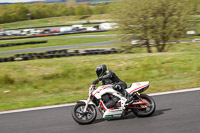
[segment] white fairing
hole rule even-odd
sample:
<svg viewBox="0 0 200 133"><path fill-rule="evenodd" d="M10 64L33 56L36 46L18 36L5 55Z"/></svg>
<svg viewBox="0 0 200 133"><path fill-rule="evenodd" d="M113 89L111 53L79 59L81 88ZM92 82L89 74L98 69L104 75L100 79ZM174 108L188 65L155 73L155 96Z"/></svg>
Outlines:
<svg viewBox="0 0 200 133"><path fill-rule="evenodd" d="M118 92L112 88L112 85L104 85L97 88L97 89L92 92L92 95L96 97L96 98L100 100L101 103L100 102L100 106L104 108L105 111L103 115L103 118L112 118L121 117L122 113L125 108L125 103L127 99L125 98ZM100 99L102 98L100 97L107 93L110 94L111 94L118 97L119 98L120 98L119 102L121 103L121 107L118 108L120 109L108 109ZM127 92L131 94L136 92L145 87L149 86L149 81L144 81L146 82L141 82L133 83L130 88L126 88Z"/></svg>
<svg viewBox="0 0 200 133"><path fill-rule="evenodd" d="M132 85L130 86L131 87L126 89L128 93L132 94L133 93L134 93L143 88L149 86L149 81L144 81L146 82L140 82L132 83Z"/></svg>
<svg viewBox="0 0 200 133"><path fill-rule="evenodd" d="M82 102L87 103L87 100L81 100L77 102ZM96 105L94 103L90 101L89 104L90 105Z"/></svg>
<svg viewBox="0 0 200 133"><path fill-rule="evenodd" d="M104 85L99 87L94 91L91 93L98 99L100 99L102 95L107 94L105 93L114 94L116 93L117 94L120 94L112 88L112 85Z"/></svg>
<svg viewBox="0 0 200 133"><path fill-rule="evenodd" d="M114 118L121 117L123 110L121 109L108 110L110 109L106 110L104 114L103 113L103 118Z"/></svg>
<svg viewBox="0 0 200 133"><path fill-rule="evenodd" d="M115 91L112 87L112 85L106 85L98 87L94 92L93 90L92 94L98 99L101 99L101 96L107 93L117 96L119 99L120 97L121 107L118 109L113 109L113 110L106 108L107 107L103 104L105 103L101 103L104 108L105 112L103 115L103 118L112 118L121 117L121 115L123 111L126 100L127 99L123 97L119 92Z"/></svg>

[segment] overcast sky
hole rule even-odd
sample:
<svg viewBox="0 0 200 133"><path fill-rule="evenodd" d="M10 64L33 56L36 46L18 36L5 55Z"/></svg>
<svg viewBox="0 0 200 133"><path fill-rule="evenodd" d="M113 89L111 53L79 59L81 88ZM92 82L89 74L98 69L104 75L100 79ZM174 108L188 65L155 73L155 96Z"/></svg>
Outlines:
<svg viewBox="0 0 200 133"><path fill-rule="evenodd" d="M42 0L0 0L0 3L8 2L13 3L19 2L23 2L36 1L44 1Z"/></svg>

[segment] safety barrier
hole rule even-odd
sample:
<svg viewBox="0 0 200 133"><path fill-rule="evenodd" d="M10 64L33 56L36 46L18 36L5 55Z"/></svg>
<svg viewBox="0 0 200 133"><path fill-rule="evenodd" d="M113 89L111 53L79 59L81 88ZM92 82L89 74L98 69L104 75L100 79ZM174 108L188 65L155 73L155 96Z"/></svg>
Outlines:
<svg viewBox="0 0 200 133"><path fill-rule="evenodd" d="M0 62L6 62L19 61L23 61L37 59L43 59L58 58L62 57L79 56L93 55L102 54L113 54L118 52L119 51L115 48L103 48L101 49L94 49L78 50L67 50L69 49L55 50L49 51L37 53L27 53L17 54L13 56L9 57L6 57L0 58Z"/></svg>

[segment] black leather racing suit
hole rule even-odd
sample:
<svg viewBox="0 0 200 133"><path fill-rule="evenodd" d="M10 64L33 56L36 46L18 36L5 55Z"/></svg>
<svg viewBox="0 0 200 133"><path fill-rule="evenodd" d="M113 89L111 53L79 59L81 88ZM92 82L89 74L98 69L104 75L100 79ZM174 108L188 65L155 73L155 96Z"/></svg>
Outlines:
<svg viewBox="0 0 200 133"><path fill-rule="evenodd" d="M114 86L119 85L118 87L117 87L112 88L118 91L124 95L125 95L126 92L125 91L126 87L127 89L127 84L118 78L118 77L113 71L109 70L107 70L104 75L105 76L100 77L99 80L102 81L102 85L113 84Z"/></svg>

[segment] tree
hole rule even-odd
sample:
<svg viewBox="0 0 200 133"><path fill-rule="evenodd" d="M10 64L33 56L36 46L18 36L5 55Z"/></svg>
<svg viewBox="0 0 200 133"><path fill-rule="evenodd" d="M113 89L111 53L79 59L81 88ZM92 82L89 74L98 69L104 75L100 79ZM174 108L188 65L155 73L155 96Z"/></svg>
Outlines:
<svg viewBox="0 0 200 133"><path fill-rule="evenodd" d="M75 8L73 7L69 7L68 11L69 15L75 15Z"/></svg>
<svg viewBox="0 0 200 133"><path fill-rule="evenodd" d="M192 0L193 2L191 3L193 3L192 7L193 7L194 14L199 14L200 12L200 8L199 10L200 6L200 0Z"/></svg>
<svg viewBox="0 0 200 133"><path fill-rule="evenodd" d="M76 6L76 0L68 0L67 3L68 3L68 7L65 6L65 4L46 4L41 2L32 4L28 4L18 3L7 5L0 5L0 23L6 23L20 21L26 20L30 18L33 19L37 19L44 18L61 16L80 15L88 15L93 14L93 9L97 9L94 7L92 7L87 3L85 2L81 4L77 4ZM105 8L103 7L104 5L100 6L98 6L98 12L101 13L105 13ZM30 16L26 14L31 14L31 16Z"/></svg>
<svg viewBox="0 0 200 133"><path fill-rule="evenodd" d="M187 30L192 27L191 9L190 0L139 0L141 1L135 0L119 0L119 2L115 3L111 6L111 14L119 25L119 29L121 36L125 40L131 40L135 39L143 41L143 45L147 48L147 52L152 52L149 41L153 40L158 52L163 52L168 50L168 45L172 40L177 39L184 36Z"/></svg>
<svg viewBox="0 0 200 133"><path fill-rule="evenodd" d="M76 0L67 0L66 2L66 6L69 7L75 6L76 4Z"/></svg>
<svg viewBox="0 0 200 133"><path fill-rule="evenodd" d="M79 5L77 6L76 6L75 10L75 14L78 15L85 15L86 13L85 7L83 5Z"/></svg>
<svg viewBox="0 0 200 133"><path fill-rule="evenodd" d="M102 4L96 5L93 9L93 14L102 14L106 13L107 7L108 6L104 3L100 3Z"/></svg>

